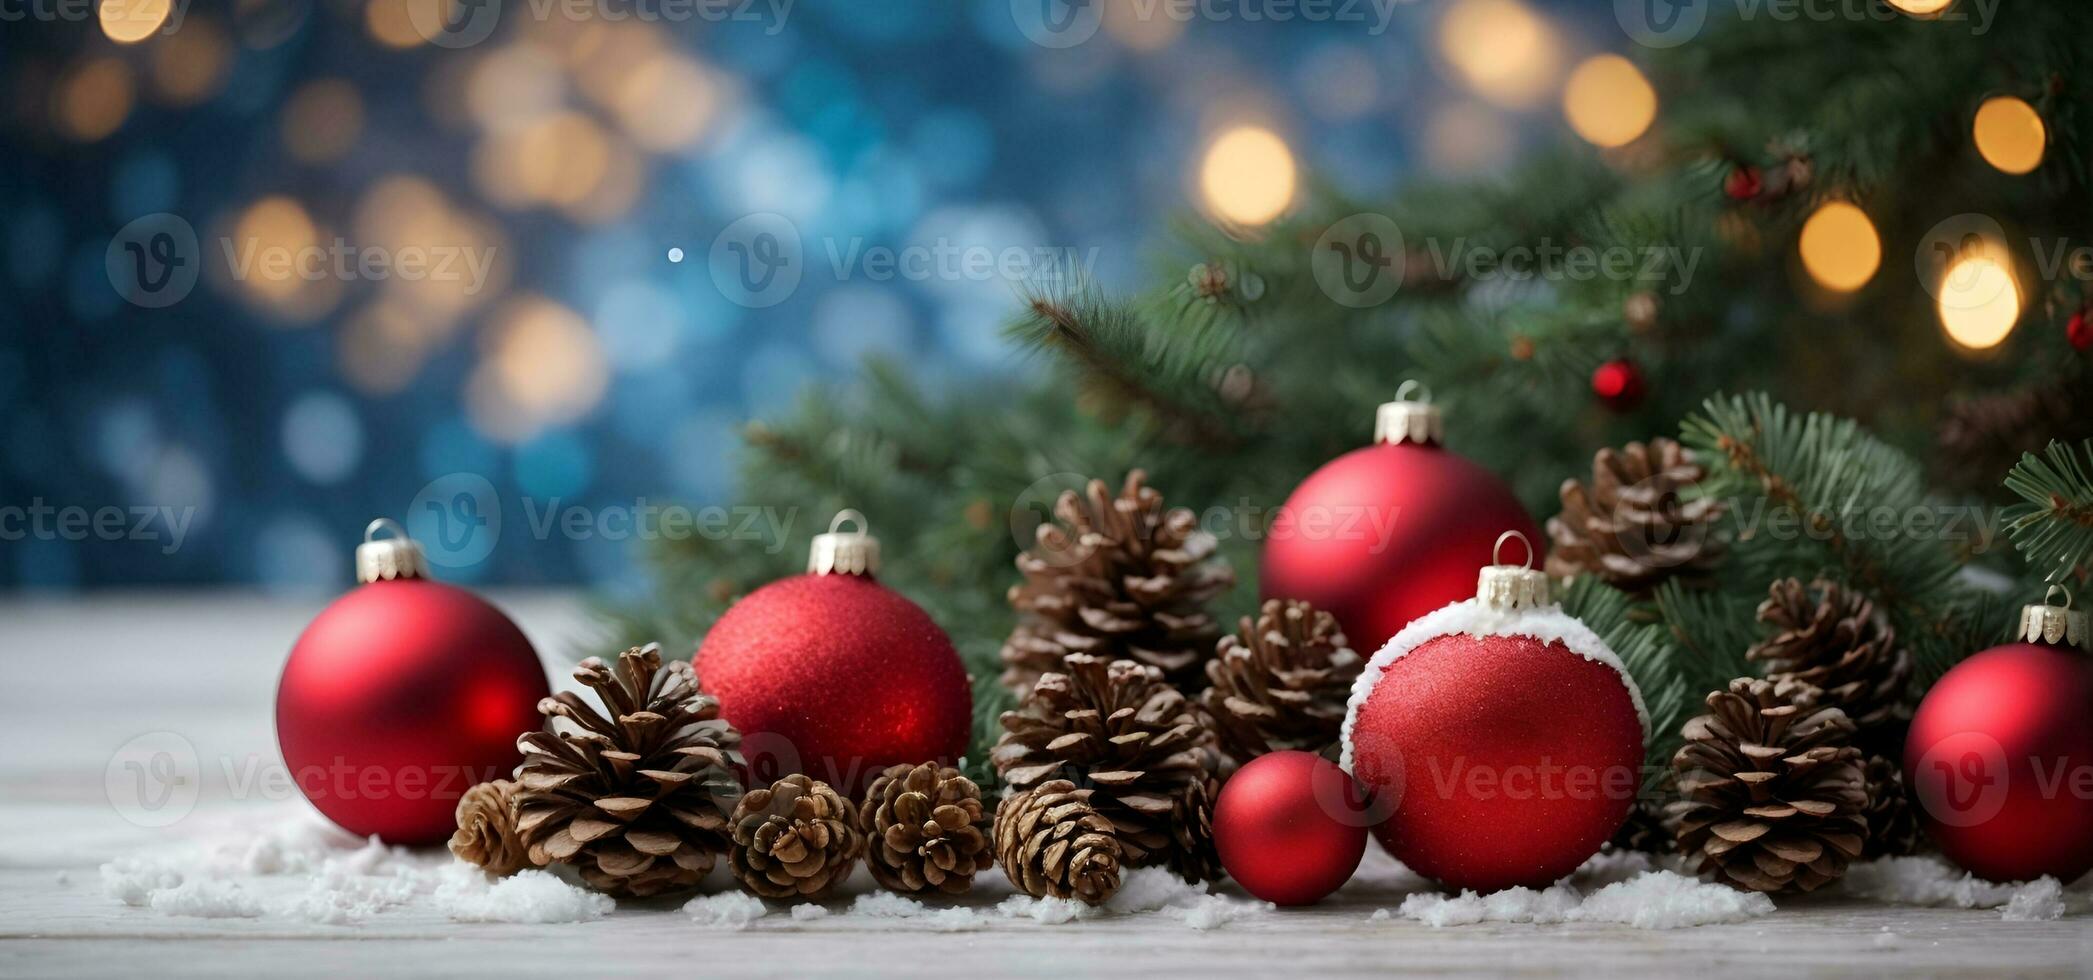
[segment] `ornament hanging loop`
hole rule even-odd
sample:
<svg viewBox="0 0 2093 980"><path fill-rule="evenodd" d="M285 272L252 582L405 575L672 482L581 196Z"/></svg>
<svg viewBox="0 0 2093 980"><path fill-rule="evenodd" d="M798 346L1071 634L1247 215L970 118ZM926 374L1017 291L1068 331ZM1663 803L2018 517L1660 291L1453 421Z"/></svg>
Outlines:
<svg viewBox="0 0 2093 980"><path fill-rule="evenodd" d="M363 542L355 549L356 580L362 585L384 580L427 578L429 573L424 552L399 523L389 518L381 517L370 522L365 529ZM380 532L390 532L390 537L379 538Z"/></svg>
<svg viewBox="0 0 2093 980"><path fill-rule="evenodd" d="M1549 581L1546 573L1532 568L1536 555L1531 541L1520 531L1507 531L1498 538L1493 548L1491 565L1480 570L1477 591L1477 601L1487 610L1502 612L1540 608L1550 604ZM1525 546L1524 565L1502 564L1502 552L1506 543L1515 539Z"/></svg>
<svg viewBox="0 0 2093 980"><path fill-rule="evenodd" d="M1381 404L1377 409L1374 442L1378 444L1413 443L1423 445L1435 445L1443 442L1443 419L1440 410L1432 403L1430 390L1421 382L1411 378L1399 386L1394 400Z"/></svg>
<svg viewBox="0 0 2093 980"><path fill-rule="evenodd" d="M815 535L810 548L808 571L813 574L871 575L878 570L880 552L878 540L869 534L869 523L863 513L846 507L833 517L827 533ZM843 531L845 523L854 524L855 530Z"/></svg>
<svg viewBox="0 0 2093 980"><path fill-rule="evenodd" d="M2073 608L2073 597L2069 589L2061 583L2052 583L2046 592L2042 603L2023 606L2016 638L2026 642L2070 646L2093 651L2093 628L2089 628L2088 612ZM2053 605L2050 600L2061 592L2063 599L2062 605Z"/></svg>

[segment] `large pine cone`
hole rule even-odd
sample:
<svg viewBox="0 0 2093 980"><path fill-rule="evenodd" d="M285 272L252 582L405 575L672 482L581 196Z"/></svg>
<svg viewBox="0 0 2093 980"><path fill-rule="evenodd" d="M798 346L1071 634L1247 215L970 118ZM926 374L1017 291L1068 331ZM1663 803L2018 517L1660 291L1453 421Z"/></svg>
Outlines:
<svg viewBox="0 0 2093 980"><path fill-rule="evenodd" d="M726 817L741 789L734 769L741 764L739 732L719 717L717 700L700 693L688 662L663 662L656 645L621 653L614 669L595 656L582 661L573 676L594 691L612 716L607 719L570 691L541 700L539 708L549 718L566 720L580 731L530 732L518 739L525 758L518 770L518 829L535 864L557 861L575 865L589 886L614 895L642 897L695 887L727 848Z"/></svg>
<svg viewBox="0 0 2093 980"><path fill-rule="evenodd" d="M498 876L507 876L532 865L527 850L518 832L515 799L517 784L511 780L496 780L478 784L467 790L460 799L455 812L457 829L447 845L454 856Z"/></svg>
<svg viewBox="0 0 2093 980"><path fill-rule="evenodd" d="M1546 522L1551 545L1544 569L1553 577L1567 577L1588 573L1630 593L1647 593L1669 578L1704 574L1720 559L1722 542L1714 530L1725 509L1716 497L1685 499L1681 492L1695 486L1706 475L1690 451L1671 439L1654 438L1648 444L1631 442L1620 451L1604 447L1595 455L1590 486L1570 479L1560 487L1561 513Z"/></svg>
<svg viewBox="0 0 2093 980"><path fill-rule="evenodd" d="M1074 653L1065 659L1065 673L1044 674L1015 709L1000 716L1004 732L992 754L993 764L1012 789L1027 790L1054 779L1068 779L1094 791L1090 804L1114 826L1127 866L1167 865L1191 882L1212 876L1211 840L1205 831L1187 830L1185 823L1211 811L1211 769L1215 759L1210 732L1202 726L1186 696L1166 683L1158 668Z"/></svg>
<svg viewBox="0 0 2093 980"><path fill-rule="evenodd" d="M1893 759L1875 754L1866 760L1864 772L1869 798L1866 814L1868 833L1862 856L1868 858L1912 855L1925 848L1927 841L1920 823L1918 805L1907 789L1900 764Z"/></svg>
<svg viewBox="0 0 2093 980"><path fill-rule="evenodd" d="M746 890L763 898L820 901L847 877L861 852L864 840L856 828L857 816L852 804L827 784L796 773L779 780L769 788L749 791L737 804L732 817L731 869Z"/></svg>
<svg viewBox="0 0 2093 980"><path fill-rule="evenodd" d="M1144 485L1145 475L1138 469L1129 474L1119 495L1112 497L1104 481L1091 480L1082 496L1065 491L1054 505L1057 520L1039 525L1036 546L1016 559L1025 581L1009 589L1008 598L1020 620L1002 650L1003 683L1021 695L1041 674L1060 671L1063 656L1078 653L1133 661L1159 668L1174 683L1196 687L1204 683L1203 661L1209 656L1219 630L1204 604L1234 584L1233 569L1215 557L1217 541L1199 528L1191 510L1165 508L1161 494Z"/></svg>
<svg viewBox="0 0 2093 980"><path fill-rule="evenodd" d="M1701 871L1738 888L1760 892L1811 891L1843 875L1850 861L1862 855L1868 832L1866 817L1869 799L1859 750L1850 745L1856 726L1839 708L1817 704L1818 691L1804 684L1744 678L1707 697L1711 713L1690 719L1683 731L1687 742L1672 760L1681 798L1668 806L1680 847Z"/></svg>
<svg viewBox="0 0 2093 980"><path fill-rule="evenodd" d="M1894 630L1866 596L1820 579L1806 587L1795 578L1774 582L1757 612L1760 621L1777 627L1776 635L1750 648L1746 658L1765 663L1769 679L1798 681L1820 689L1821 704L1840 707L1855 723L1865 737L1910 717L1911 707L1907 698L1913 667L1909 653L1898 644Z"/></svg>
<svg viewBox="0 0 2093 980"><path fill-rule="evenodd" d="M1266 600L1256 621L1243 617L1237 634L1223 637L1206 669L1212 685L1203 693L1202 704L1214 721L1222 748L1238 765L1274 750L1300 750L1322 754L1337 744L1353 686L1365 662L1352 650L1334 617L1303 601Z"/></svg>
<svg viewBox="0 0 2093 980"><path fill-rule="evenodd" d="M860 808L858 825L867 842L867 862L874 877L884 888L903 894L931 892L960 895L970 888L974 874L992 864L991 817L982 800L980 788L956 769L928 763L912 767L905 764L890 767L873 782Z"/></svg>
<svg viewBox="0 0 2093 980"><path fill-rule="evenodd" d="M1078 789L1069 780L1051 780L1003 799L995 814L994 827L997 857L1011 883L1024 893L1035 897L1076 898L1092 906L1104 904L1120 887L1121 846L1110 821L1096 812L1089 802L1094 791Z"/></svg>

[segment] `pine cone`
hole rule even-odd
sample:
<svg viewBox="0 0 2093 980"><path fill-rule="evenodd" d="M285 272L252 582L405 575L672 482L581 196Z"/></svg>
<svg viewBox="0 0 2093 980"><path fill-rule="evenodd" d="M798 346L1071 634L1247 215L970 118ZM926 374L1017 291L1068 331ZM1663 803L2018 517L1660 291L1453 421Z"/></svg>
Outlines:
<svg viewBox="0 0 2093 980"><path fill-rule="evenodd" d="M1161 669L1175 683L1194 686L1205 683L1202 662L1210 654L1219 629L1204 607L1207 601L1234 584L1233 572L1225 562L1215 559L1216 539L1200 529L1190 509L1165 509L1161 494L1144 485L1145 475L1139 469L1129 474L1120 495L1112 497L1103 481L1091 480L1083 496L1064 491L1054 507L1057 520L1039 525L1036 546L1016 559L1025 581L1009 589L1008 598L1020 620L1002 650L1003 683L1021 695L1042 674L1060 670L1063 656L1079 653L1111 659L1129 659Z"/></svg>
<svg viewBox="0 0 2093 980"><path fill-rule="evenodd" d="M1190 881L1204 880L1212 865L1208 834L1180 826L1212 806L1200 798L1211 793L1212 739L1181 692L1165 683L1158 668L1074 653L1065 659L1065 673L1043 674L1017 708L1000 716L1004 732L992 754L993 763L1011 788L1025 791L1053 779L1070 779L1094 790L1090 805L1112 823L1128 867L1168 865Z"/></svg>
<svg viewBox="0 0 2093 980"><path fill-rule="evenodd" d="M1256 621L1243 617L1236 635L1223 636L1206 668L1211 683L1201 702L1214 721L1222 748L1239 764L1275 750L1300 750L1322 754L1337 743L1354 682L1365 663L1352 649L1333 616L1301 601L1266 600Z"/></svg>
<svg viewBox="0 0 2093 980"><path fill-rule="evenodd" d="M1022 892L1035 897L1076 898L1092 906L1104 904L1120 887L1121 846L1110 822L1089 805L1093 790L1079 790L1069 780L1050 780L1004 799L997 809L993 825L997 857L1012 884Z"/></svg>
<svg viewBox="0 0 2093 980"><path fill-rule="evenodd" d="M956 769L928 763L912 767L904 764L890 767L873 782L859 811L858 827L867 842L867 862L876 880L886 889L903 894L931 892L960 895L970 888L974 874L991 865L991 817L983 803L979 787Z"/></svg>
<svg viewBox="0 0 2093 980"><path fill-rule="evenodd" d="M1617 849L1656 854L1672 853L1675 846L1673 829L1664 811L1664 804L1654 801L1638 800L1630 811L1627 820L1608 842Z"/></svg>
<svg viewBox="0 0 2093 980"><path fill-rule="evenodd" d="M1919 821L1918 804L1908 793L1900 764L1892 759L1875 754L1866 760L1864 772L1869 798L1866 814L1868 837L1863 850L1863 858L1912 855L1922 850L1927 842Z"/></svg>
<svg viewBox="0 0 2093 980"><path fill-rule="evenodd" d="M1758 608L1758 621L1776 626L1777 634L1747 650L1747 659L1765 662L1769 679L1799 681L1821 690L1820 703L1841 708L1866 736L1910 717L1911 707L1906 699L1913 668L1910 654L1899 645L1894 631L1865 595L1819 579L1807 587L1794 578L1773 582L1768 597Z"/></svg>
<svg viewBox="0 0 2093 980"><path fill-rule="evenodd" d="M460 799L456 809L457 830L449 842L449 850L458 858L498 876L507 876L533 865L518 832L515 799L518 784L511 780L496 780L475 785L466 791Z"/></svg>
<svg viewBox="0 0 2093 980"><path fill-rule="evenodd" d="M730 867L747 891L763 898L821 900L850 874L865 841L856 828L857 814L852 804L827 784L798 773L777 781L768 789L752 790L741 798L733 813Z"/></svg>
<svg viewBox="0 0 2093 980"><path fill-rule="evenodd" d="M1546 523L1551 546L1544 568L1550 576L1565 577L1588 573L1626 591L1645 594L1670 577L1703 575L1719 561L1722 548L1714 529L1725 510L1715 497L1684 500L1680 491L1695 486L1706 474L1691 452L1671 439L1654 438L1648 444L1631 442L1620 451L1604 447L1595 456L1590 487L1573 479L1564 482L1559 493L1563 511Z"/></svg>
<svg viewBox="0 0 2093 980"><path fill-rule="evenodd" d="M1810 891L1842 876L1851 860L1861 855L1868 832L1865 816L1869 801L1859 750L1849 745L1856 728L1839 708L1817 704L1818 691L1804 684L1743 678L1706 698L1712 713L1692 718L1682 731L1687 741L1672 761L1682 798L1668 805L1666 814L1676 821L1678 845L1701 872L1740 889L1765 892Z"/></svg>
<svg viewBox="0 0 2093 980"><path fill-rule="evenodd" d="M575 865L589 886L614 895L643 897L695 887L727 847L727 814L740 790L734 767L741 765L739 733L719 717L717 700L700 693L688 662L664 663L655 644L621 653L614 668L595 656L580 662L573 676L594 691L613 717L605 718L571 691L541 700L539 710L549 718L564 719L580 731L530 732L518 739L525 758L517 773L518 829L535 864L557 861Z"/></svg>

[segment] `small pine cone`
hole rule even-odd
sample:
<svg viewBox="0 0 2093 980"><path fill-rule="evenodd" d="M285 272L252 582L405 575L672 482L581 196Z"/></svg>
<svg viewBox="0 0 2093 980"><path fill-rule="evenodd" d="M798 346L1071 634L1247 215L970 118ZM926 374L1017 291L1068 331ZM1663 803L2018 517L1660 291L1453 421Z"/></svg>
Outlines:
<svg viewBox="0 0 2093 980"><path fill-rule="evenodd" d="M856 828L857 814L852 804L827 784L796 773L779 780L768 789L751 790L740 799L731 818L732 841L729 866L746 891L763 898L821 900L850 874L865 841Z"/></svg>
<svg viewBox="0 0 2093 980"><path fill-rule="evenodd" d="M873 782L858 812L858 826L867 843L867 863L874 877L884 888L903 894L934 892L958 895L970 889L974 875L992 864L991 817L983 803L979 787L956 769L928 763L912 767L905 764L890 767Z"/></svg>
<svg viewBox="0 0 2093 980"><path fill-rule="evenodd" d="M1707 698L1710 713L1690 719L1682 732L1687 741L1672 761L1680 798L1666 808L1675 823L1679 847L1701 872L1740 889L1764 892L1811 891L1844 875L1849 862L1862 854L1867 836L1868 793L1859 750L1850 745L1856 726L1839 708L1817 704L1818 691L1804 684L1741 677Z"/></svg>
<svg viewBox="0 0 2093 980"><path fill-rule="evenodd" d="M1867 758L1864 769L1869 796L1866 818L1868 834L1862 857L1869 859L1888 856L1905 856L1917 853L1925 847L1926 839L1920 824L1918 806L1907 790L1901 767L1895 760L1877 755Z"/></svg>
<svg viewBox="0 0 2093 980"><path fill-rule="evenodd" d="M1590 486L1570 479L1560 487L1561 513L1546 522L1551 545L1544 568L1554 578L1590 574L1626 591L1645 595L1670 578L1703 576L1721 559L1722 543L1714 530L1725 509L1714 496L1688 500L1683 492L1696 486L1706 473L1690 451L1671 439L1654 438L1648 444L1631 442L1620 451L1605 447L1595 455Z"/></svg>
<svg viewBox="0 0 2093 980"><path fill-rule="evenodd" d="M739 733L720 717L717 700L699 691L689 662L663 662L657 645L626 650L612 666L593 656L578 664L574 677L595 692L610 718L588 705L573 691L540 700L540 713L579 730L532 731L518 739L525 758L517 771L518 830L534 864L557 862L574 865L590 887L618 896L643 897L695 888L727 848L727 815L741 789L735 769L743 765Z"/></svg>
<svg viewBox="0 0 2093 980"><path fill-rule="evenodd" d="M1793 680L1819 688L1821 704L1840 707L1866 735L1909 718L1912 710L1907 698L1913 667L1909 652L1899 645L1894 631L1866 596L1820 579L1806 587L1794 578L1774 582L1757 612L1760 621L1777 627L1775 636L1750 648L1746 658L1765 663L1769 679Z"/></svg>
<svg viewBox="0 0 2093 980"><path fill-rule="evenodd" d="M1168 851L1168 867L1188 883L1218 881L1225 875L1220 865L1212 826L1213 810L1221 785L1218 779L1211 778L1193 784L1178 798L1171 826L1172 837Z"/></svg>
<svg viewBox="0 0 2093 980"><path fill-rule="evenodd" d="M1211 683L1201 702L1213 720L1222 747L1238 765L1277 749L1322 753L1336 745L1347 710L1352 687L1365 662L1352 650L1334 617L1303 601L1266 600L1256 621L1243 617L1237 634L1222 637L1206 669Z"/></svg>
<svg viewBox="0 0 2093 980"><path fill-rule="evenodd" d="M518 784L511 780L497 780L473 785L460 799L456 809L457 830L449 841L449 849L458 858L498 876L506 876L532 866L528 851L517 830L517 813L514 799Z"/></svg>
<svg viewBox="0 0 2093 980"><path fill-rule="evenodd" d="M1119 889L1122 849L1111 822L1089 805L1093 790L1078 789L1069 780L1050 780L1005 798L997 809L993 826L997 857L1011 883L1023 893L1034 897L1073 898L1094 906L1103 904Z"/></svg>
<svg viewBox="0 0 2093 980"><path fill-rule="evenodd" d="M1025 581L1009 590L1008 599L1020 619L1002 650L1003 683L1021 696L1041 674L1060 671L1066 654L1087 654L1111 659L1128 659L1160 669L1173 683L1195 687L1205 682L1203 662L1210 655L1219 630L1204 604L1235 583L1232 568L1215 557L1218 541L1200 528L1191 510L1165 508L1161 494L1144 484L1145 475L1136 469L1115 497L1102 480L1091 480L1083 495L1065 491L1055 504L1056 520L1039 525L1036 545L1016 559Z"/></svg>
<svg viewBox="0 0 2093 980"><path fill-rule="evenodd" d="M1015 709L1000 716L1004 732L990 758L1007 784L1022 791L1055 779L1071 779L1094 791L1090 805L1113 824L1129 868L1164 864L1190 877L1207 869L1200 840L1173 826L1186 820L1187 795L1209 791L1214 757L1211 734L1182 693L1165 683L1160 670L1132 662L1075 654L1065 658L1064 673L1045 674Z"/></svg>

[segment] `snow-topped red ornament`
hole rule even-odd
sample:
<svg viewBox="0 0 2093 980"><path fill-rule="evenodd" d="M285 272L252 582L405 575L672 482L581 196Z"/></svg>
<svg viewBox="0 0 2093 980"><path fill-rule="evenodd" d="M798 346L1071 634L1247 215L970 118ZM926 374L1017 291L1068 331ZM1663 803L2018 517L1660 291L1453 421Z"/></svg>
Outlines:
<svg viewBox="0 0 2093 980"><path fill-rule="evenodd" d="M1526 567L1494 564L1481 570L1476 598L1449 605L1412 622L1375 654L1355 684L1343 730L1341 762L1389 814L1373 831L1386 849L1412 869L1456 888L1490 891L1516 886L1542 887L1574 871L1622 826L1636 797L1648 723L1640 692L1615 653L1593 631L1549 600L1549 578L1533 568L1530 548ZM1502 534L1496 548L1513 539L1527 540L1517 531Z"/></svg>

